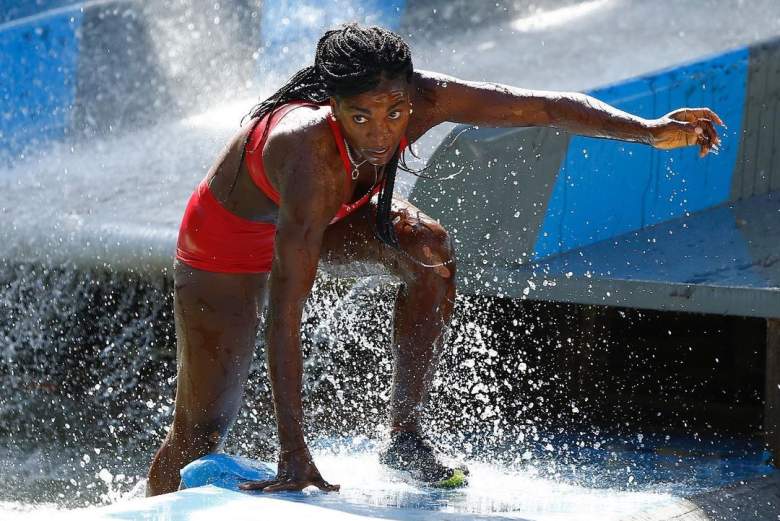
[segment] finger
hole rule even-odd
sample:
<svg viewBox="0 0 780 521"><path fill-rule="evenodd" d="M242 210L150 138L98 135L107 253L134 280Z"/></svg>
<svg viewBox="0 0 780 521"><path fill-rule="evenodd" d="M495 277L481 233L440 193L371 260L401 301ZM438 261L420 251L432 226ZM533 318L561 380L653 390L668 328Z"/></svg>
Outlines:
<svg viewBox="0 0 780 521"><path fill-rule="evenodd" d="M714 122L722 126L726 126L717 114L709 108L686 108L685 109L681 109L675 112L671 118L679 121L690 122L694 122L699 119L706 119Z"/></svg>
<svg viewBox="0 0 780 521"><path fill-rule="evenodd" d="M295 481L289 480L291 481L280 482L268 486L263 489L263 492L268 493L278 492L285 491L301 491L308 486L308 482L301 482Z"/></svg>
<svg viewBox="0 0 780 521"><path fill-rule="evenodd" d="M707 108L686 108L680 110L676 115L688 122L695 122L696 120L703 119L711 120L717 122L718 124L722 124L722 122L718 116L711 110Z"/></svg>
<svg viewBox="0 0 780 521"><path fill-rule="evenodd" d="M696 124L695 131L697 135L697 142L700 144L704 144L707 146L708 150L714 147L718 147L720 143L720 139L711 121L704 119L700 119Z"/></svg>
<svg viewBox="0 0 780 521"><path fill-rule="evenodd" d="M718 137L716 133L713 128L709 127L705 129L705 134L706 132L709 148L711 148L715 146L719 143Z"/></svg>
<svg viewBox="0 0 780 521"><path fill-rule="evenodd" d="M704 157L708 153L711 146L711 141L707 135L703 133L700 137L699 142L700 149L699 153L699 157Z"/></svg>
<svg viewBox="0 0 780 521"><path fill-rule="evenodd" d="M312 483L320 489L327 492L336 492L340 490L340 485L336 484L331 484L323 480L319 480Z"/></svg>
<svg viewBox="0 0 780 521"><path fill-rule="evenodd" d="M708 122L705 129L709 135L712 145L716 147L720 145L721 141L720 137L712 122Z"/></svg>
<svg viewBox="0 0 780 521"><path fill-rule="evenodd" d="M713 126L713 121L707 118L703 117L697 117L693 123L695 126L708 131L710 130L715 131L714 124Z"/></svg>
<svg viewBox="0 0 780 521"><path fill-rule="evenodd" d="M725 125L718 115L710 109L704 108L702 109L694 109L693 111L697 117L710 120L718 124L718 125L725 126Z"/></svg>
<svg viewBox="0 0 780 521"><path fill-rule="evenodd" d="M704 129L698 125L691 123L693 124L688 125L686 139L686 145L701 145L705 139Z"/></svg>
<svg viewBox="0 0 780 521"><path fill-rule="evenodd" d="M241 490L261 490L277 482L276 480L261 480L257 481L249 481L243 482L238 485Z"/></svg>

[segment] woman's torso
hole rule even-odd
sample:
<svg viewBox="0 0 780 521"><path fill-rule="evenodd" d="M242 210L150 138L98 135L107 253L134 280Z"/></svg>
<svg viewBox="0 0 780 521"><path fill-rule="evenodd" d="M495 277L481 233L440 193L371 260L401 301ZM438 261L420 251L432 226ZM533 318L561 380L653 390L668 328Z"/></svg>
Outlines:
<svg viewBox="0 0 780 521"><path fill-rule="evenodd" d="M207 176L210 191L225 209L242 218L257 222L276 223L279 200L278 191L285 171L280 168L267 168L265 159L271 147L278 146L273 138L276 133L292 133L317 132L321 134L319 142L330 150L327 155L330 163L315 169L319 174L336 176L334 185L340 193L334 194L341 203L335 219L343 218L352 210L366 202L371 192L375 193L380 186L374 183L374 175L361 175L355 182L351 178L351 166L347 158L343 143L343 138L334 122L328 121L330 106L296 103L279 108L270 119L252 120L246 128L236 134ZM281 151L283 156L291 154L315 155L303 145L298 149ZM304 143L312 141L300 139ZM267 124L270 128L264 133Z"/></svg>

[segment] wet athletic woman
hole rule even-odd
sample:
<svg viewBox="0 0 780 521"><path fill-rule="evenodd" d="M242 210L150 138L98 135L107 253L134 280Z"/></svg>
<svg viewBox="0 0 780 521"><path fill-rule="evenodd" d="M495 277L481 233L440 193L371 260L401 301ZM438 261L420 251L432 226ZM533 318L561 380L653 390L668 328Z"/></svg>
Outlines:
<svg viewBox="0 0 780 521"><path fill-rule="evenodd" d="M341 265L357 261L379 263L401 280L394 312L392 350L394 365L390 410L391 441L380 457L384 463L431 482L445 479L455 471L444 464L419 432L419 416L452 313L455 290L455 256L448 234L437 222L392 193L396 169L405 147L437 124L451 122L500 127L552 126L583 135L640 142L666 149L698 144L702 156L720 144L713 123L722 124L710 109L681 109L654 120L638 118L583 94L533 91L498 84L469 82L436 73L413 70L409 47L398 35L384 29L351 24L325 33L318 43L314 65L300 71L276 93L252 109L250 123L235 135L190 199L181 227L174 272L178 370L174 422L149 471L149 494L177 491L181 467L219 447L238 412L264 305L268 300L266 336L267 356L280 445L277 479L246 485L268 491L299 490L311 484L329 492L339 488L324 481L313 461L303 435L301 325L302 309L312 287L318 265Z"/></svg>

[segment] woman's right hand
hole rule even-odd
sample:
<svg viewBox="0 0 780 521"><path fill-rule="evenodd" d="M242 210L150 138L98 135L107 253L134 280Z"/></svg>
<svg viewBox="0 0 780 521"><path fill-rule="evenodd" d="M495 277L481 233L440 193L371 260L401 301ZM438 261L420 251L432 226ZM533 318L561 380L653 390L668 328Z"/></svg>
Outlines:
<svg viewBox="0 0 780 521"><path fill-rule="evenodd" d="M703 157L712 150L718 151L721 140L714 126L716 124L723 126L723 122L717 114L708 108L701 108L691 109L685 108L673 111L659 119L653 121L652 131L653 139L653 146L660 149L671 149L688 146L700 146L699 156Z"/></svg>
<svg viewBox="0 0 780 521"><path fill-rule="evenodd" d="M277 476L272 480L249 481L240 484L239 488L243 490L261 490L265 492L292 491L299 491L311 485L315 486L324 491L329 492L340 491L340 485L332 485L325 481L316 467L306 446L289 451L281 451L278 466Z"/></svg>

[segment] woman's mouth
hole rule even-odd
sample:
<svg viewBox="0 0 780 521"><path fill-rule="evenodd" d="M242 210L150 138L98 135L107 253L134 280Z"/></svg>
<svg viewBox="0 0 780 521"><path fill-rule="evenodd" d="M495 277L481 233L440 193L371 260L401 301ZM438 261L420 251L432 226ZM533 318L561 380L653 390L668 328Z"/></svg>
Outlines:
<svg viewBox="0 0 780 521"><path fill-rule="evenodd" d="M361 150L364 156L370 163L375 164L382 164L386 162L387 157L389 150L388 146L381 148L365 148Z"/></svg>

